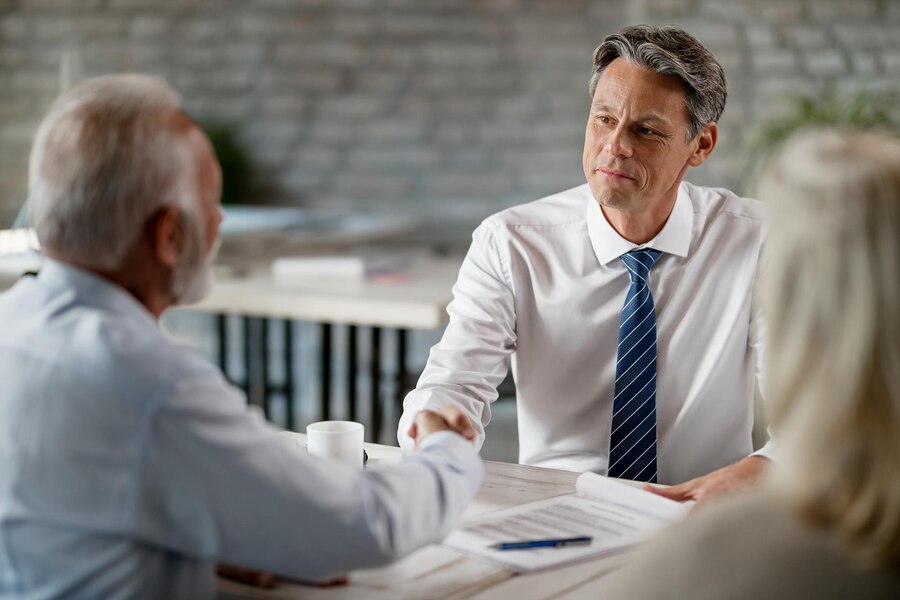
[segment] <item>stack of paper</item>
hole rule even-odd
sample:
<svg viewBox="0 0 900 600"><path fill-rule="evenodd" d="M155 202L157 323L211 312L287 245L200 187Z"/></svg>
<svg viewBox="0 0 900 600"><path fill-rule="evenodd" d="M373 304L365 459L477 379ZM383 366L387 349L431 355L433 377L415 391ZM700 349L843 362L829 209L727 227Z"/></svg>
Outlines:
<svg viewBox="0 0 900 600"><path fill-rule="evenodd" d="M366 272L364 260L358 257L344 256L319 256L317 257L286 257L275 259L272 264L272 272L275 279L285 281L294 281L332 279L341 279L364 280Z"/></svg>
<svg viewBox="0 0 900 600"><path fill-rule="evenodd" d="M517 571L536 570L621 552L648 538L664 526L682 519L691 507L593 473L583 473L577 480L575 493L555 497L484 514L467 521L449 535L444 544L465 553L488 559ZM528 540L568 538L587 535L593 538L591 545L521 550L499 550L492 547L495 543Z"/></svg>
<svg viewBox="0 0 900 600"><path fill-rule="evenodd" d="M340 281L363 281L368 277L400 270L409 262L409 255L404 253L398 254L384 254L372 253L353 255L323 255L288 257L281 257L274 260L271 267L273 275L276 281L288 283L329 280Z"/></svg>

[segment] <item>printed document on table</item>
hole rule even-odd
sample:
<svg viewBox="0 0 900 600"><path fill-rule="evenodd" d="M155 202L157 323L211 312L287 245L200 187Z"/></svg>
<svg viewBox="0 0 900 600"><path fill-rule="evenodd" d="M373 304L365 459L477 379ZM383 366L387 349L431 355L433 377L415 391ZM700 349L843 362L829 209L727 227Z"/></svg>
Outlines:
<svg viewBox="0 0 900 600"><path fill-rule="evenodd" d="M536 570L621 552L646 539L661 528L684 518L691 507L593 473L583 473L577 480L575 493L550 498L488 513L468 520L445 539L444 545L469 554L491 560L518 571ZM495 543L528 540L567 538L578 536L592 536L591 545L553 548L502 551L491 548Z"/></svg>

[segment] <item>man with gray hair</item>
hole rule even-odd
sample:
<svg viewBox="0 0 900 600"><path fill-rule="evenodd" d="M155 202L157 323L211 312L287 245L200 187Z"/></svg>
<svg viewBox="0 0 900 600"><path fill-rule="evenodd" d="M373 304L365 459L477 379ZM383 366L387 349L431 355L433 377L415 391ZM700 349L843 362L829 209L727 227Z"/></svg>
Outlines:
<svg viewBox="0 0 900 600"><path fill-rule="evenodd" d="M764 323L753 295L764 237L760 205L723 189L700 188L682 180L687 169L704 163L715 148L726 97L725 73L713 55L696 39L678 27L632 26L608 36L595 52L589 87L592 99L585 135L583 166L588 184L492 215L478 227L454 288L449 323L441 342L434 347L416 389L407 396L398 434L402 446L413 444L408 431L417 410L450 410L468 418L477 431L476 444L481 444L497 389L511 363L516 380L521 463L597 473L651 483L680 484L669 488L646 487L677 500L700 499L756 480L768 459L752 455L754 387L760 371Z"/></svg>
<svg viewBox="0 0 900 600"><path fill-rule="evenodd" d="M314 459L247 407L244 397L211 365L188 350L172 344L158 328L157 319L171 305L199 299L207 289L220 221L221 170L204 133L179 108L177 95L163 83L145 76L107 76L83 83L57 100L39 127L30 160L30 213L45 259L38 276L25 278L0 297L0 379L4 385L0 401L0 598L200 598L213 596L213 562L222 561L300 579L319 579L386 562L442 537L453 527L481 482L482 466L471 446L436 412L424 411L415 418L416 452L394 467L361 472L331 461Z"/></svg>

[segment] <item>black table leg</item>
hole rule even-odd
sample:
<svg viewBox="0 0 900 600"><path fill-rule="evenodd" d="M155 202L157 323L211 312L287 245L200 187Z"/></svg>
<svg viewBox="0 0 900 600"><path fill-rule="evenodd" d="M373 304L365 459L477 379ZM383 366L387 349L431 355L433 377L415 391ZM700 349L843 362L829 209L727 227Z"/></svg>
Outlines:
<svg viewBox="0 0 900 600"><path fill-rule="evenodd" d="M358 421L357 400L358 357L357 359L358 347L358 329L356 325L348 325L348 332L347 371L347 380L346 378L349 420L354 421Z"/></svg>
<svg viewBox="0 0 900 600"><path fill-rule="evenodd" d="M370 367L371 391L371 405L370 409L371 431L370 441L378 442L381 428L383 412L383 407L380 401L381 375L381 328L374 326L371 330L371 348Z"/></svg>
<svg viewBox="0 0 900 600"><path fill-rule="evenodd" d="M271 420L271 411L269 387L270 376L269 369L270 362L269 357L268 331L269 319L265 318L261 318L257 321L259 328L259 359L260 363L259 368L259 391L261 404L263 411L267 418Z"/></svg>
<svg viewBox="0 0 900 600"><path fill-rule="evenodd" d="M409 376L407 366L406 358L407 354L408 332L406 329L397 329L397 369L396 388L395 405L396 413L398 418L402 413L403 403L407 390Z"/></svg>
<svg viewBox="0 0 900 600"><path fill-rule="evenodd" d="M252 323L250 317L242 316L243 340L243 346L245 374L243 387L249 403L253 404L253 388L252 384L253 378L252 336Z"/></svg>
<svg viewBox="0 0 900 600"><path fill-rule="evenodd" d="M293 321L286 319L283 322L284 344L284 385L285 411L285 425L287 429L294 430L295 426L294 403L294 358L293 335Z"/></svg>
<svg viewBox="0 0 900 600"><path fill-rule="evenodd" d="M218 349L218 360L219 366L226 379L230 379L228 374L227 317L225 314L215 314L215 325L217 333Z"/></svg>
<svg viewBox="0 0 900 600"><path fill-rule="evenodd" d="M331 384L332 360L331 356L332 352L332 325L329 323L322 323L321 328L320 380L321 386L321 396L320 400L321 416L322 420L329 420L331 412Z"/></svg>

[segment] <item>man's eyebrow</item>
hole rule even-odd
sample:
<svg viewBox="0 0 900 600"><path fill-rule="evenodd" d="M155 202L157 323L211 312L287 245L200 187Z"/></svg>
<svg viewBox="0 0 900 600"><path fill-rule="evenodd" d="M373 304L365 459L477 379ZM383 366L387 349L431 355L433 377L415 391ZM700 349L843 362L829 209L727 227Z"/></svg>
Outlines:
<svg viewBox="0 0 900 600"><path fill-rule="evenodd" d="M661 116L655 114L649 113L633 119L631 120L635 122L665 125L671 125L671 122L667 119ZM600 103L592 103L592 111L607 112L613 112L611 108L608 105Z"/></svg>
<svg viewBox="0 0 900 600"><path fill-rule="evenodd" d="M647 114L634 120L638 122L665 125L670 125L670 121L662 117L652 114Z"/></svg>

